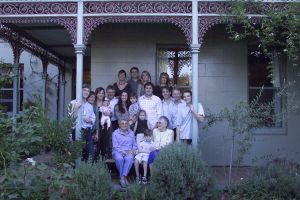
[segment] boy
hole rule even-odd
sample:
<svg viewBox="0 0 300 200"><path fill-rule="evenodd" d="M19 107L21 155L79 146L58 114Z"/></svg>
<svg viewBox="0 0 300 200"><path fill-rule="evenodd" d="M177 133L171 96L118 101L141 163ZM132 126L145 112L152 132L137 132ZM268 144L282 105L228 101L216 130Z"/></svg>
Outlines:
<svg viewBox="0 0 300 200"><path fill-rule="evenodd" d="M147 179L147 174L148 158L150 153L154 147L154 144L152 140L152 131L148 129L146 129L144 135L144 140L139 143L138 146L138 153L135 157L134 163L135 167L136 177L137 182L139 185L142 181L143 184L147 184L148 180ZM139 173L139 164L143 164L144 175L141 179L141 177Z"/></svg>

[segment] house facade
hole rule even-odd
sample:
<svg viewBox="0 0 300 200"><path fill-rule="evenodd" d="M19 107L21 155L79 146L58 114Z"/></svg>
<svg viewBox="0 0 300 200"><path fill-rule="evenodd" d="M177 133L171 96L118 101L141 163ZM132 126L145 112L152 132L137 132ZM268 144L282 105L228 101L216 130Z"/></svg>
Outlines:
<svg viewBox="0 0 300 200"><path fill-rule="evenodd" d="M82 82L89 82L93 90L99 86L104 87L115 82L117 78L117 72L121 69L125 69L128 73L131 66L137 66L141 71L146 70L150 72L152 78L152 82L157 83L160 72L167 72L176 86L185 89L192 89L193 95L193 102L201 102L206 110L210 112L217 112L226 107L231 107L241 101L249 101L254 98L263 82L266 88L265 100L271 100L276 97L276 89L283 84L284 80L296 80L296 86L293 91L298 99L300 94L299 87L300 71L283 58L277 58L273 60L274 80L270 81L267 75L268 60L258 56L252 57L256 47L254 43L245 41L235 42L228 39L226 25L222 24L222 15L226 14L231 4L226 1L204 1L196 0L176 1L157 0L149 1L127 1L55 0L51 1L19 0L11 0L0 3L0 36L9 48L0 48L1 56L5 61L13 64L24 63L24 73L30 77L23 80L23 99L28 99L32 94L25 96L26 91L35 91L42 96L43 105L53 112L53 118L63 118L66 103L73 98L81 99ZM243 165L255 165L263 161L271 155L281 158L289 158L300 162L300 147L298 143L300 136L298 132L300 116L290 113L288 119L284 123L272 121L268 128L257 130L253 146L244 161ZM210 165L228 165L230 148L230 131L225 124L219 124L211 128L206 132L201 129L202 125L194 122L193 127L194 132L193 141L201 149L204 160ZM265 2L265 9L286 9L287 3L279 2ZM279 112L288 104L288 100L281 99L274 110ZM31 74L35 74L37 89L27 89L34 84ZM250 10L249 16L255 18L264 17ZM14 99L19 100L20 96L15 87ZM32 57L36 58L35 67L32 61ZM15 109L12 113L17 113L20 109ZM12 52L7 55L8 49Z"/></svg>

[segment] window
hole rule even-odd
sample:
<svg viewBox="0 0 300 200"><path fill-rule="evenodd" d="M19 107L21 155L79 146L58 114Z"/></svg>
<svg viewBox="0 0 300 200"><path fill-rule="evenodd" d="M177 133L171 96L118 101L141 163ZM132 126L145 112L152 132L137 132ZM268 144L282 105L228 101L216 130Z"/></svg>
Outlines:
<svg viewBox="0 0 300 200"><path fill-rule="evenodd" d="M1 106L3 106L8 113L12 112L13 110L13 84L12 82L5 85L1 86L0 91L0 102ZM20 71L19 88L19 108L20 112L22 110L23 98L23 66L21 66Z"/></svg>
<svg viewBox="0 0 300 200"><path fill-rule="evenodd" d="M191 88L192 80L192 72L191 55L190 51L187 46L179 45L172 45L168 46L158 46L157 51L157 84L159 81L159 77L160 73L164 72L168 73L169 76L172 84L173 85L183 90L185 89L189 89Z"/></svg>
<svg viewBox="0 0 300 200"><path fill-rule="evenodd" d="M248 101L250 102L258 95L263 85L264 89L260 101L264 103L270 102L274 101L274 109L272 112L273 116L264 122L265 128L257 131L259 133L265 133L269 132L274 133L283 133L285 126L281 119L280 115L283 111L284 99L282 96L278 95L279 90L282 85L285 73L284 71L285 61L284 57L274 53L272 59L272 61L267 57L258 51L258 47L256 45L252 45L248 47Z"/></svg>

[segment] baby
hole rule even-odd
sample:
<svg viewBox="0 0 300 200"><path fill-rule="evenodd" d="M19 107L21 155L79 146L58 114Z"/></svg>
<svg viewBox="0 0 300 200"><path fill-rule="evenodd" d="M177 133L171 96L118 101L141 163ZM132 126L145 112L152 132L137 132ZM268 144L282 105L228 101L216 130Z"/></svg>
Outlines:
<svg viewBox="0 0 300 200"><path fill-rule="evenodd" d="M136 179L138 184L142 182L143 184L147 184L148 180L147 179L147 172L148 160L150 152L154 149L154 144L152 140L152 131L146 128L144 136L144 140L139 143L138 146L138 153L135 157L134 163L136 175L137 176ZM139 164L143 164L143 176L142 179L139 173Z"/></svg>
<svg viewBox="0 0 300 200"><path fill-rule="evenodd" d="M111 124L110 113L111 115L111 108L109 106L109 99L106 97L105 96L103 103L103 104L100 108L100 112L102 112L102 115L100 121L101 125L103 128L104 129L105 122L107 125L107 131L110 128Z"/></svg>

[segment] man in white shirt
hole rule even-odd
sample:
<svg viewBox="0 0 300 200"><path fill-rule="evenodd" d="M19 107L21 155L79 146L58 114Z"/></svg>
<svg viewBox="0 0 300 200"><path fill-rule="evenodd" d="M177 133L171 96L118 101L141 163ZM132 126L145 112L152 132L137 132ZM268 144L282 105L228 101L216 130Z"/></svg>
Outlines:
<svg viewBox="0 0 300 200"><path fill-rule="evenodd" d="M108 85L106 89L107 97L109 100L109 106L112 112L111 113L111 119L113 131L117 129L118 127L118 122L115 116L114 110L115 106L118 102L118 100L115 96L115 89L112 85Z"/></svg>
<svg viewBox="0 0 300 200"><path fill-rule="evenodd" d="M69 110L69 116L72 117L76 118L76 123L80 125L83 137L86 141L86 152L85 159L93 159L94 157L94 149L91 129L95 123L96 117L94 112L93 107L90 103L87 102L87 97L89 96L90 90L89 86L85 84L83 84L82 93L82 100L80 101L76 100L76 99L71 101L68 106ZM73 136L73 140L77 140L81 138L80 134L75 136ZM75 126L72 134L73 135L75 132Z"/></svg>
<svg viewBox="0 0 300 200"><path fill-rule="evenodd" d="M187 105L180 107L180 108L178 112L177 121L177 127L176 131L177 137L177 141L181 140L181 141L185 143L190 144L192 143L192 136L194 131L198 131L192 129L192 121L194 117L198 122L203 122L205 117L204 110L201 103L198 103L198 110L195 110L192 103L192 91L188 90L183 93L184 102L185 100L186 104Z"/></svg>
<svg viewBox="0 0 300 200"><path fill-rule="evenodd" d="M154 95L153 96L153 91L154 85L150 82L149 82L144 85L145 94L140 97L138 101L141 109L146 111L147 118L149 125L149 127L152 131L156 126L156 124L160 116L162 116L162 103L160 98Z"/></svg>
<svg viewBox="0 0 300 200"><path fill-rule="evenodd" d="M180 108L181 107L186 105L186 103L182 100L182 96L181 92L179 88L174 88L172 91L172 102L173 100L172 109L172 116L170 124L172 124L172 126L171 128L173 129L174 133L176 133L176 129L177 125L176 126L177 120L178 112ZM176 134L174 134L174 139L176 142Z"/></svg>

